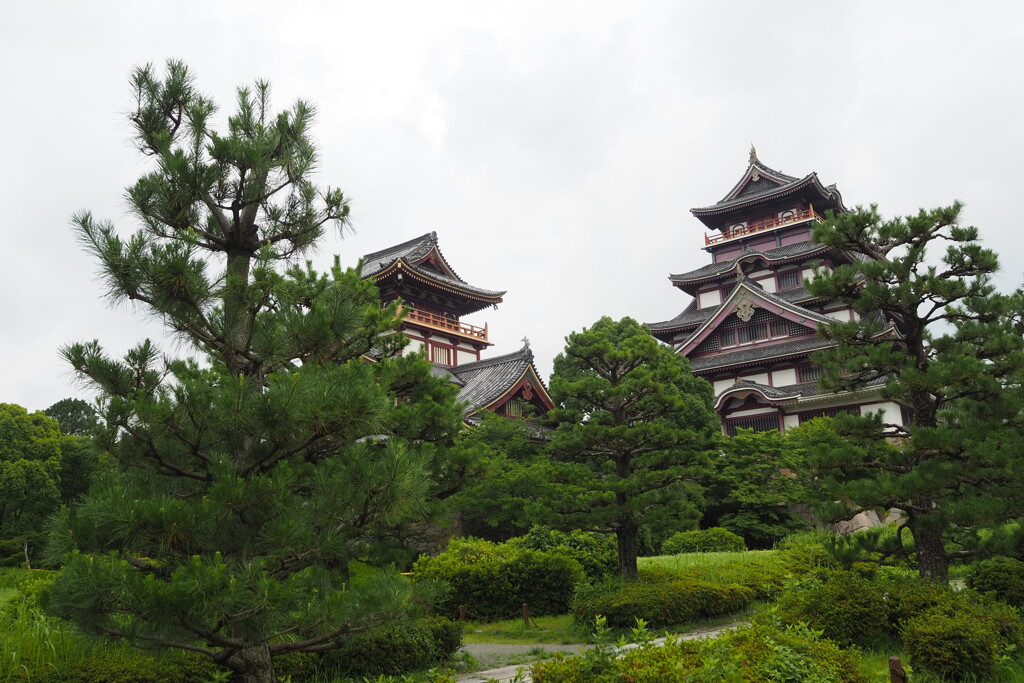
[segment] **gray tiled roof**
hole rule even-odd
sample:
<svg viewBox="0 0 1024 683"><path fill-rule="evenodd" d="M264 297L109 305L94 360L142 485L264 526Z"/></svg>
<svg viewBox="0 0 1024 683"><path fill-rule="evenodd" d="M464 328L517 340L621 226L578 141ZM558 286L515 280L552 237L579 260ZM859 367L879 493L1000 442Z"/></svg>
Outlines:
<svg viewBox="0 0 1024 683"><path fill-rule="evenodd" d="M384 270L399 258L411 263L426 256L438 243L436 232L432 232L391 247L364 255L362 259L364 263L363 270L363 277L368 276Z"/></svg>
<svg viewBox="0 0 1024 683"><path fill-rule="evenodd" d="M810 336L772 344L764 344L740 349L715 355L690 359L691 367L694 372L701 372L730 366L743 364L785 356L808 354L812 352L831 347L831 343L816 336Z"/></svg>
<svg viewBox="0 0 1024 683"><path fill-rule="evenodd" d="M733 385L724 389L719 395L739 389L748 388L756 389L762 393L768 398L782 400L790 398L830 395L836 393L830 390L826 390L821 387L818 381L813 381L775 387L769 386L746 380L740 380ZM871 380L862 388L872 388L884 385L888 378L882 377Z"/></svg>
<svg viewBox="0 0 1024 683"><path fill-rule="evenodd" d="M487 406L511 388L524 372L531 368L536 374L536 369L533 365L533 355L528 346L518 351L505 355L452 367L446 369L459 381L461 388L459 399L467 403L465 413L468 414Z"/></svg>
<svg viewBox="0 0 1024 683"><path fill-rule="evenodd" d="M824 186L813 172L801 178L797 178L776 172L755 162L759 170L764 169L780 177L781 183L774 183L769 180L764 182L754 181L737 194L737 188L745 183L753 164L729 194L724 198L712 206L695 208L691 209L691 213L698 217L714 214L722 214L747 204L759 204L776 197L780 198L806 188L813 188L820 197L826 202L826 206L821 208L833 208L845 211L841 195L835 185Z"/></svg>
<svg viewBox="0 0 1024 683"><path fill-rule="evenodd" d="M810 241L797 243L765 250L750 250L730 260L710 264L689 272L678 274L672 274L668 277L673 284L692 282L707 279L730 272L735 266L737 261L755 255L759 255L769 262L774 262L807 256L820 252L829 251L827 246Z"/></svg>
<svg viewBox="0 0 1024 683"><path fill-rule="evenodd" d="M458 276L438 248L438 253L455 278L430 266L419 265L415 262L424 258L438 245L437 232L431 232L419 237L385 249L363 256L363 278L368 277L384 271L400 258L414 271L424 277L452 287L485 297L500 299L506 292L485 289L468 284Z"/></svg>

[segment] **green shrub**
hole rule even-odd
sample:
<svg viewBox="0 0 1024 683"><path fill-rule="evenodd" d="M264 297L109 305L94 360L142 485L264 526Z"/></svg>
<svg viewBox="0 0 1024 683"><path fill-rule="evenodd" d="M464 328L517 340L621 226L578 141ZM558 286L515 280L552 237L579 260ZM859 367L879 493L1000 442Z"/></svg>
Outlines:
<svg viewBox="0 0 1024 683"><path fill-rule="evenodd" d="M737 552L747 550L742 537L720 527L713 527L702 530L678 532L666 540L662 546L662 553L668 555L702 552Z"/></svg>
<svg viewBox="0 0 1024 683"><path fill-rule="evenodd" d="M451 590L438 606L442 614L455 615L458 605L465 605L469 618L486 619L508 619L519 613L523 603L528 603L534 616L567 613L575 586L582 581L584 575L579 563L565 556L473 539L452 539L446 551L434 557L423 556L413 565L416 579L440 579L449 584Z"/></svg>
<svg viewBox="0 0 1024 683"><path fill-rule="evenodd" d="M890 631L885 593L869 581L854 573L842 571L829 572L823 581L811 579L781 596L774 609L775 615L783 623L805 623L823 632L824 637L841 646L872 644L883 640Z"/></svg>
<svg viewBox="0 0 1024 683"><path fill-rule="evenodd" d="M324 654L322 665L328 671L338 671L350 676L399 674L427 669L436 664L446 660L461 646L461 625L445 618L434 618L420 622L383 625L352 637L343 647Z"/></svg>
<svg viewBox="0 0 1024 683"><path fill-rule="evenodd" d="M933 581L924 581L915 576L889 577L876 579L874 583L876 589L881 591L885 599L888 628L891 635L898 637L903 624L924 613L937 608L949 610L954 609L957 603L966 603L971 596L965 595L960 596L947 585Z"/></svg>
<svg viewBox="0 0 1024 683"><path fill-rule="evenodd" d="M542 551L569 558L580 564L588 580L599 581L614 575L617 569L617 547L614 537L609 534L601 534L576 530L569 532L558 531L542 525L534 525L526 535L511 539L507 542L506 546Z"/></svg>
<svg viewBox="0 0 1024 683"><path fill-rule="evenodd" d="M998 662L997 657L1000 652L1000 640L997 634L983 622L977 622L972 614L966 613L949 614L939 610L931 610L908 621L902 631L903 643L910 657L911 664L917 669L950 680L964 680L969 674L981 678L992 675Z"/></svg>
<svg viewBox="0 0 1024 683"><path fill-rule="evenodd" d="M704 641L669 640L664 647L645 645L625 653L620 658L583 656L570 658L559 658L535 664L530 672L535 683L598 683L626 681L633 683L719 683L723 681L813 681L817 683L866 683L858 668L858 654L854 651L845 651L802 625L781 626L771 622L763 622L751 626L743 627L712 640Z"/></svg>
<svg viewBox="0 0 1024 683"><path fill-rule="evenodd" d="M626 628L634 626L640 618L654 629L689 622L697 619L736 612L747 606L755 594L751 589L734 584L723 585L697 581L672 581L651 583L608 584L579 590L573 602L573 616L580 624L592 624L598 615L605 616L609 627Z"/></svg>
<svg viewBox="0 0 1024 683"><path fill-rule="evenodd" d="M974 565L969 569L966 578L966 584L973 589L981 593L991 593L998 600L1017 607L1024 607L1024 563L1019 560L1007 557L999 557L989 559Z"/></svg>

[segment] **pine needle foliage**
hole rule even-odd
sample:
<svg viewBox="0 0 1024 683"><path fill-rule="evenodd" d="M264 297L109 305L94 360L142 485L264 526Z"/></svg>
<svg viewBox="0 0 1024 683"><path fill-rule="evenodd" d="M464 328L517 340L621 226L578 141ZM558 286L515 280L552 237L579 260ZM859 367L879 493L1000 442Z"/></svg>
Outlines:
<svg viewBox="0 0 1024 683"><path fill-rule="evenodd" d="M624 580L637 580L638 533L643 524L669 529L697 519L700 488L695 482L696 467L706 466L713 438L719 431L719 422L711 406L712 386L691 374L688 361L656 341L643 326L628 317L616 322L606 316L589 328L568 335L565 351L555 358L550 390L557 406L548 416L558 426L550 444L552 488L550 506L561 526L615 534L618 547L618 573Z"/></svg>
<svg viewBox="0 0 1024 683"><path fill-rule="evenodd" d="M910 419L906 424L842 415L833 422L841 435L818 449L820 471L828 485L826 498L865 509L899 508L905 512L905 527L912 533L921 577L946 580L950 558L975 553L978 528L1019 516L1024 470L1024 453L1021 449L1024 365L1024 297L1020 290L1010 294L999 293L993 283L999 258L980 243L977 228L960 225L961 203L886 221L874 207L831 217L814 228L814 239L853 256L852 263L818 273L808 286L815 295L850 305L861 317L855 322L834 322L818 330L837 347L817 357L824 368L823 386L839 390L853 390L884 381L883 396L904 406Z"/></svg>
<svg viewBox="0 0 1024 683"><path fill-rule="evenodd" d="M171 647L200 652L233 671L237 681L275 682L273 658L288 652L329 650L382 621L399 619L411 612L409 584L391 571L349 572L354 560L384 565L397 530L426 518L430 499L445 488L444 446L461 427L454 387L429 375L429 364L419 356L395 357L403 339L394 333L400 317L396 306L381 308L375 286L337 264L326 274L296 263L330 227L347 228L350 204L340 190L321 190L310 180L318 158L309 134L315 109L301 100L284 112L273 112L268 83L238 89L236 109L221 132L213 127L215 104L196 90L191 73L183 63L169 60L163 75L146 65L131 76L138 109L130 116L136 145L154 167L126 192L140 230L123 239L112 224L80 212L74 221L80 242L99 260L108 298L158 318L178 337L187 357L169 358L148 339L116 359L95 342L70 344L62 352L79 377L99 392L104 423L99 437L118 465L99 475L90 494L55 519L51 545L67 566L43 598L46 609L94 633L126 638L143 647Z"/></svg>

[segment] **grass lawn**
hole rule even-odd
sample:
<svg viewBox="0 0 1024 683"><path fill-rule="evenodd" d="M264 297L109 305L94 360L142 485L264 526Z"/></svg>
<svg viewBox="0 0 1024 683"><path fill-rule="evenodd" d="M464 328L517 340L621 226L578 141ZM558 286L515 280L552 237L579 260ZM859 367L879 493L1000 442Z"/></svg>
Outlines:
<svg viewBox="0 0 1024 683"><path fill-rule="evenodd" d="M463 641L467 643L504 643L509 644L550 643L562 644L588 642L591 635L574 623L570 615L533 617L527 627L521 619L490 622L466 621L464 628Z"/></svg>

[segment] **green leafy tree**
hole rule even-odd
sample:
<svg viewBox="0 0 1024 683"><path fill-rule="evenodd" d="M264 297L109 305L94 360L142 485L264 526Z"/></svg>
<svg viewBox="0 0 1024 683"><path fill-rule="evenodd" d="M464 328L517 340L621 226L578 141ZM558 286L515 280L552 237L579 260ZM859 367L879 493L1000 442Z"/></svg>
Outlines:
<svg viewBox="0 0 1024 683"><path fill-rule="evenodd" d="M703 528L720 526L742 536L750 548L769 548L779 539L808 525L794 513L794 505L809 502L804 463L800 450L792 447L787 437L775 430L757 433L740 429L738 435L720 437L717 453L708 469L701 474L700 481L705 488L706 504L701 522Z"/></svg>
<svg viewBox="0 0 1024 683"><path fill-rule="evenodd" d="M45 519L59 506L61 499L62 439L57 423L41 412L29 413L22 407L14 404L0 404L0 564L19 564L33 557Z"/></svg>
<svg viewBox="0 0 1024 683"><path fill-rule="evenodd" d="M605 317L586 330L568 335L565 351L555 359L550 391L557 407L548 414L557 427L549 447L555 496L549 501L562 526L616 534L619 576L629 581L637 578L638 535L642 525L670 528L698 516L699 487L693 481L696 468L706 464L709 447L721 427L712 407L712 388L707 382L692 375L687 360L656 341L643 326L628 317L617 322Z"/></svg>
<svg viewBox="0 0 1024 683"><path fill-rule="evenodd" d="M171 60L162 76L148 66L134 71L134 141L154 167L126 192L141 229L123 240L112 225L83 212L75 218L79 239L99 260L111 301L132 303L165 324L189 356L167 358L148 339L119 359L106 354L97 342L70 344L63 352L79 376L99 392L103 422L97 437L119 466L101 472L87 496L58 517L51 542L67 564L52 588L42 596L46 609L95 633L128 638L144 647L174 647L197 652L232 670L236 681L268 683L276 680L273 658L286 653L327 651L381 622L398 620L412 610L409 584L392 571L349 571L353 560L382 563L389 532L429 514L429 499L439 493L444 443L460 422L453 389L436 382L422 357L396 358L398 306L381 308L375 286L336 264L327 275L293 264L329 227L347 225L350 206L340 190L320 190L310 179L318 158L308 132L315 110L302 100L286 111L272 112L267 83L237 90L237 108L223 131L213 128L215 105L196 90L187 67Z"/></svg>
<svg viewBox="0 0 1024 683"><path fill-rule="evenodd" d="M543 449L543 435L536 424L528 421L508 419L492 413L480 415L480 424L464 431L460 436L454 450L461 455L458 462L472 463L472 469L466 469L465 474L470 480L465 487L450 499L450 511L460 520L460 529L463 534L495 541L503 541L528 532L536 519L542 518L542 503L548 487L547 473L542 466L546 461Z"/></svg>
<svg viewBox="0 0 1024 683"><path fill-rule="evenodd" d="M910 409L909 424L884 424L880 418L839 417L834 422L843 438L819 450L819 463L829 499L862 509L895 507L905 511L905 527L913 536L921 576L945 581L951 557L972 553L972 547L950 547L950 541L967 542L972 529L1020 515L1024 465L1021 455L1022 387L1024 364L1024 295L998 293L991 280L999 265L995 254L978 243L978 229L959 225L960 204L884 221L875 208L831 217L814 229L815 240L859 257L831 272L820 272L809 286L816 295L848 304L860 314L860 321L829 324L820 332L837 346L817 359L825 367L823 386L839 390L853 390L884 381L883 396ZM896 324L897 333L885 333L890 320ZM945 247L941 255L928 251Z"/></svg>
<svg viewBox="0 0 1024 683"><path fill-rule="evenodd" d="M88 436L98 423L96 412L94 408L84 400L72 398L65 398L42 411L49 417L57 421L63 434L75 436Z"/></svg>

